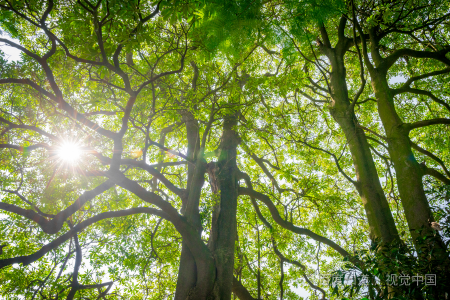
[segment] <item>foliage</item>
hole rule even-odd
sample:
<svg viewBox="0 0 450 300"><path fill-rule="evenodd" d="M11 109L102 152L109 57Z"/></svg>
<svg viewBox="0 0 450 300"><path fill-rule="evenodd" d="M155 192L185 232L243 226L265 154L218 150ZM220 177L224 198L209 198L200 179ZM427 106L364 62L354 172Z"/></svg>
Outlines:
<svg viewBox="0 0 450 300"><path fill-rule="evenodd" d="M424 285L393 289L398 299L443 297L448 279L449 219L450 154L449 111L448 4L442 0L428 6L427 1L257 1L121 1L117 0L43 1L0 1L0 91L0 191L0 295L5 299L228 299L231 292L240 299L303 299L298 294L304 290L309 299L386 299L388 274L438 274L436 288ZM431 214L421 228L413 228L404 189L399 188L408 174L418 174ZM390 136L399 126L388 128L373 68L381 68L374 55L379 51L381 59L397 57L384 74L394 118L404 126L414 126L404 135ZM386 243L371 216L378 211L371 204L373 193L385 200L398 237ZM345 275L357 273L356 281L346 285L322 282L325 274ZM21 61L7 61L6 50L21 51ZM397 166L402 160L399 148L408 154L405 172ZM371 181L364 181L364 168L373 164ZM362 276L368 276L369 288L361 288ZM344 41L342 59L333 59ZM432 220L441 224L443 231L432 228ZM362 133L363 141L356 145L357 131ZM366 150L369 156L361 160L357 154ZM399 136L408 142L394 143Z"/></svg>

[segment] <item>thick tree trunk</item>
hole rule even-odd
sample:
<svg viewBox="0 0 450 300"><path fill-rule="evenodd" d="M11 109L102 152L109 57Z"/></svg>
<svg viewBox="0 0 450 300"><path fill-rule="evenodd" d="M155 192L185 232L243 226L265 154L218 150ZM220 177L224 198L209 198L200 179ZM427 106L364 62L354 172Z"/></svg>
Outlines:
<svg viewBox="0 0 450 300"><path fill-rule="evenodd" d="M233 128L237 123L237 114L225 118L222 137L218 152L218 163L210 163L211 168L209 170L213 191L217 196L217 202L213 214L212 225L209 243L209 248L215 263L215 270L206 269L195 260L193 253L197 249L190 249L183 242L175 299L180 300L230 300L233 284L234 256L234 242L236 238L236 216L238 189L236 158L236 149L240 139ZM193 125L193 117L190 113L187 117L186 127L188 131L188 158L196 157L195 167L188 171L188 196L183 202L182 212L188 221L197 229L200 237L202 229L200 217L198 209L201 192L207 167L206 162L203 157L203 152L198 143L198 128ZM189 143L191 139L195 139L195 143Z"/></svg>
<svg viewBox="0 0 450 300"><path fill-rule="evenodd" d="M200 217L198 209L201 192L204 182L204 175L206 171L206 163L203 158L200 151L200 144L198 123L190 112L184 111L182 114L186 127L188 143L187 155L189 160L195 161L195 166L189 163L188 167L187 194L183 200L181 212L186 218L188 222L196 228L200 237L202 230ZM200 297L199 292L206 292L198 290L199 283L198 280L203 276L202 272L205 271L199 269L192 253L196 249L189 249L185 243L183 242L175 296L175 300L195 299L192 297ZM207 284L203 281L202 285ZM212 279L211 283L215 282ZM208 288L211 290L212 286Z"/></svg>
<svg viewBox="0 0 450 300"><path fill-rule="evenodd" d="M214 299L219 300L230 300L233 284L234 256L234 246L236 238L236 217L238 190L238 181L237 177L238 173L236 162L236 157L237 153L236 148L240 141L239 137L233 128L237 123L237 114L225 118L223 129L223 133L219 150L218 161L215 169L213 178L217 179L217 186L221 195L213 212L212 225L209 246L214 255L217 271L217 275L214 288Z"/></svg>
<svg viewBox="0 0 450 300"><path fill-rule="evenodd" d="M389 155L393 163L396 174L398 188L406 219L417 249L427 251L423 255L427 256L430 248L434 248L434 256L448 259L445 249L446 249L439 235L431 227L434 217L430 208L424 189L422 178L424 175L421 165L417 162L411 149L411 142L409 136L409 128L401 119L397 113L395 107L393 94L388 84L387 75L388 68L386 64L386 60L381 57L378 46L378 41L374 30L370 30L370 46L372 55L376 65L369 67L372 85L378 105L378 112L384 128L387 139ZM433 237L425 243L418 243L417 239L424 236Z"/></svg>
<svg viewBox="0 0 450 300"><path fill-rule="evenodd" d="M409 131L398 115L395 109L392 94L387 81L386 75L376 69L371 72L372 84L378 103L378 111L386 134L388 145L388 150L396 172L397 184L406 218L414 240L421 235L435 235L430 225L434 220L424 189L422 179L424 174L421 165L417 162L411 149L411 142L409 136ZM416 233L416 230L422 230L421 234Z"/></svg>
<svg viewBox="0 0 450 300"><path fill-rule="evenodd" d="M176 287L175 300L185 300L188 296L190 291L195 288L197 277L197 273L195 261L193 256L189 249L185 243L182 244L182 249L178 274L177 283Z"/></svg>
<svg viewBox="0 0 450 300"><path fill-rule="evenodd" d="M330 84L332 100L332 104L330 108L330 112L335 121L339 124L345 135L351 153L357 179L357 189L364 206L369 225L371 239L380 240L384 245L394 242L400 242L400 238L387 200L379 180L378 174L366 136L362 128L358 126L358 121L348 93L344 57L349 39L345 37L342 33L335 49L328 48L324 51L331 63L332 69L330 76ZM392 298L399 293L395 290L389 288L390 293L388 298ZM341 22L340 26L344 26L345 22Z"/></svg>
<svg viewBox="0 0 450 300"><path fill-rule="evenodd" d="M379 178L365 134L362 129L358 126L356 117L352 109L349 110L350 103L347 94L345 80L345 69L343 73L332 71L331 78L331 83L333 94L334 106L331 110L331 114L343 131L346 137L352 157L359 186L359 191L366 213L371 231L372 237L380 239L384 242L389 242L398 239L398 233L391 213L390 208L380 183Z"/></svg>
<svg viewBox="0 0 450 300"><path fill-rule="evenodd" d="M370 232L371 238L379 239L384 242L388 243L399 239L398 233L395 224L390 208L380 183L379 178L365 134L362 129L358 126L358 122L350 101L347 88L346 77L346 72L344 62L344 57L346 50L346 44L350 40L343 36L339 38L336 48L327 47L325 44L321 46L322 53L326 55L330 61L332 69L330 77L330 84L332 100L330 111L332 116L342 129L346 137L352 157L357 179L356 185L364 206L370 228ZM327 39L326 33L323 31L323 38ZM343 21L340 26L346 26Z"/></svg>

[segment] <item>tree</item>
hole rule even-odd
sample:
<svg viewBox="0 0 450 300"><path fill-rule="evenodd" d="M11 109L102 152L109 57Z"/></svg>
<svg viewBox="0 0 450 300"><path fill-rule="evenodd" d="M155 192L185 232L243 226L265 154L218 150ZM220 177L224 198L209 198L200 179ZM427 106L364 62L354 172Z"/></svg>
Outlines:
<svg viewBox="0 0 450 300"><path fill-rule="evenodd" d="M429 7L425 2L396 1L379 3L326 1L322 7L311 1L226 1L222 2L164 1L46 1L24 2L0 1L2 27L11 37L1 36L0 42L23 53L21 62L1 61L2 187L1 263L1 293L12 298L173 299L251 299L298 299L292 288L298 284L310 290L312 299L326 299L342 292L332 284L330 294L320 275L348 267L371 276L368 291L351 288L350 297L366 294L373 299L409 296L419 299L442 299L448 271L448 231L441 237L434 222L447 216L438 208L433 216L431 205L445 205L443 193L450 183L448 168L448 104L445 87L436 88L448 78L447 9L444 2ZM386 276L401 262L405 272L423 272L438 266L438 285L413 288L387 288ZM412 77L396 89L388 79L399 74ZM422 134L436 125L441 127L439 137ZM418 151L428 163L418 164L411 150ZM376 249L373 258L360 254L371 245ZM419 108L403 104L408 101L425 104ZM422 94L433 101L409 97ZM414 241L416 254L406 244Z"/></svg>

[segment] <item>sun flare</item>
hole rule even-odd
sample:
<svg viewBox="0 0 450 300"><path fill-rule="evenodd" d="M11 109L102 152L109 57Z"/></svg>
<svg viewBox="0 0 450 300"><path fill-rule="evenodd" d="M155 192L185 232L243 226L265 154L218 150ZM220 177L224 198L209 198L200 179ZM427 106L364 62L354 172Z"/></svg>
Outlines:
<svg viewBox="0 0 450 300"><path fill-rule="evenodd" d="M58 148L57 153L58 157L65 162L70 163L72 164L77 162L80 158L82 154L81 146L76 143L72 142L65 142Z"/></svg>

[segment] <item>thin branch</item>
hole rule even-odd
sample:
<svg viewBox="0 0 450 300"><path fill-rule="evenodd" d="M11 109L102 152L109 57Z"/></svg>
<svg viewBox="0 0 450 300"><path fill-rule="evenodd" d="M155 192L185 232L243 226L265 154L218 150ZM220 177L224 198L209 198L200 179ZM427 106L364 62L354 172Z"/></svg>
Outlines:
<svg viewBox="0 0 450 300"><path fill-rule="evenodd" d="M62 99L62 94L58 97L51 93L47 91L43 88L34 82L29 79L20 79L9 78L5 79L0 79L0 84L10 83L14 83L28 85L30 86L45 96L53 101L59 105L57 106L67 112L70 116L79 121L84 125L96 131L100 134L109 138L116 138L116 133L101 127L97 124L93 122L88 119L82 114L77 111L70 105ZM52 80L49 79L49 81L54 82L53 76L51 76Z"/></svg>
<svg viewBox="0 0 450 300"><path fill-rule="evenodd" d="M52 149L51 148L51 146L45 143L41 143L37 144L28 146L25 147L16 145L8 144L0 144L0 149L14 149L22 152L25 151L31 151L35 150L39 148L44 148L48 150Z"/></svg>
<svg viewBox="0 0 450 300"><path fill-rule="evenodd" d="M313 149L321 151L330 155L333 159L337 167L339 172L350 182L354 185L357 190L360 191L360 188L359 183L351 178L344 172L339 163L339 161L335 154L332 153L322 148L313 146L306 142L301 140L297 140L297 142L301 143Z"/></svg>
<svg viewBox="0 0 450 300"><path fill-rule="evenodd" d="M306 267L302 264L296 260L292 260L284 256L279 250L276 243L275 239L272 237L272 244L274 251L278 257L279 257L282 262L286 262L290 264L294 265L298 267L302 270L302 275L305 280L310 286L312 288L321 292L323 296L322 299L325 299L326 295L326 293L323 289L318 286L314 285L309 279L306 274Z"/></svg>
<svg viewBox="0 0 450 300"><path fill-rule="evenodd" d="M43 130L37 127L33 126L26 125L22 124L15 124L7 120L2 117L0 117L0 122L7 124L10 128L24 129L34 131L55 141L59 141L59 139L58 137ZM1 84L1 79L0 82Z"/></svg>

